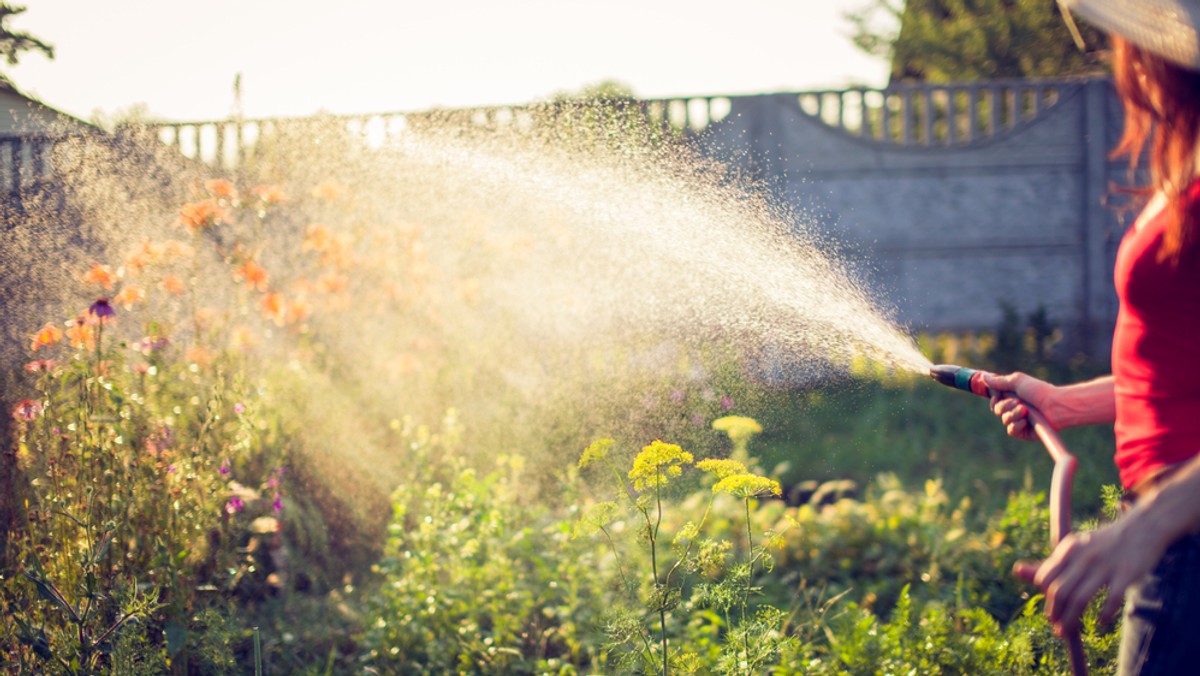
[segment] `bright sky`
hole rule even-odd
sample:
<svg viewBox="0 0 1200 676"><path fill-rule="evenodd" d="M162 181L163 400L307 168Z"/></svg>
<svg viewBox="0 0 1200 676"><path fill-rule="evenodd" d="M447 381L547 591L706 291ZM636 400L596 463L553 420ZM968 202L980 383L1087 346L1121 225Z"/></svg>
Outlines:
<svg viewBox="0 0 1200 676"><path fill-rule="evenodd" d="M526 103L606 80L622 81L643 97L803 90L859 84L883 86L887 63L861 54L851 43L844 13L870 0L407 0L109 0L17 0L29 9L8 22L11 29L28 32L56 47L53 62L38 52L26 52L20 65L5 70L18 88L61 110L86 119L98 111L112 115L142 104L152 117L171 120L220 119L232 114L234 75L242 73L242 111L248 117L334 113L417 111L435 107Z"/></svg>

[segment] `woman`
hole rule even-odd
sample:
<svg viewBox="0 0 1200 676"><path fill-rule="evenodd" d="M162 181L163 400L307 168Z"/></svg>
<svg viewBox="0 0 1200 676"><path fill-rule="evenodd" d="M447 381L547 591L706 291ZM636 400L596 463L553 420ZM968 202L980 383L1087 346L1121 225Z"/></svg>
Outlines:
<svg viewBox="0 0 1200 676"><path fill-rule="evenodd" d="M1045 561L1017 563L1015 573L1046 591L1046 611L1059 634L1077 628L1088 602L1102 589L1109 591L1100 616L1110 622L1126 597L1120 664L1121 674L1194 673L1200 669L1200 508L1200 160L1197 149L1200 137L1200 0L1062 0L1072 12L1111 35L1115 82L1127 114L1124 134L1113 154L1129 156L1133 168L1143 156L1149 170L1149 185L1135 192L1146 204L1120 245L1114 279L1121 304L1113 344L1113 376L1060 388L1019 373L988 378L994 392L1016 394L1016 398L992 397L992 407L1014 437L1032 438L1021 400L1040 410L1055 428L1115 422L1117 446L1115 457L1130 508L1115 522L1095 531L1067 536Z"/></svg>

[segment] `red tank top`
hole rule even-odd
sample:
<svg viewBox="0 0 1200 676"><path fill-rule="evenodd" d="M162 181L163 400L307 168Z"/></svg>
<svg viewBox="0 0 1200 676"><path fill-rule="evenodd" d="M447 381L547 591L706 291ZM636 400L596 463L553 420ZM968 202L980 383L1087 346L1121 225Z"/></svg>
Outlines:
<svg viewBox="0 0 1200 676"><path fill-rule="evenodd" d="M1157 261L1166 219L1162 211L1125 235L1119 248L1115 266L1115 285L1120 304L1114 337L1112 358L1116 409L1116 462L1123 485L1129 489L1160 469L1200 454L1200 252L1195 245L1184 251L1177 265ZM1200 207L1200 180L1191 186L1185 195L1193 209Z"/></svg>

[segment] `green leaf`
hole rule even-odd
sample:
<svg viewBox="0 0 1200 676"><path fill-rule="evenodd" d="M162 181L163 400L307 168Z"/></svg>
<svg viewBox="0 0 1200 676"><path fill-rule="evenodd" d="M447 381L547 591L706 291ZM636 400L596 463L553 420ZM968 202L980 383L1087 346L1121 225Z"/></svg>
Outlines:
<svg viewBox="0 0 1200 676"><path fill-rule="evenodd" d="M114 533L110 529L103 534L95 549L92 559L92 563L99 563L106 554L111 544Z"/></svg>
<svg viewBox="0 0 1200 676"><path fill-rule="evenodd" d="M49 601L67 612L74 617L75 614L74 609L70 607L56 591L52 584L43 578L33 573L26 571L24 574L36 587L40 596L45 600Z"/></svg>

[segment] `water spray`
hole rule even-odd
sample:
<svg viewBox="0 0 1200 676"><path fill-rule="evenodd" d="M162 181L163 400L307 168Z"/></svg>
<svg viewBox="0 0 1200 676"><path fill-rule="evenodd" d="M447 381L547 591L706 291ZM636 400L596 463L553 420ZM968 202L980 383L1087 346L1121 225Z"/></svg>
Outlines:
<svg viewBox="0 0 1200 676"><path fill-rule="evenodd" d="M1054 462L1050 493L1050 539L1053 548L1069 533L1072 482L1077 465L1075 457L1070 454L1060 437L1039 410L1022 401L1027 413L1027 419L1036 435L1050 454ZM999 394L987 388L986 379L987 372L953 365L935 365L930 368L930 376L939 383L980 396L989 397ZM1088 672L1080 634L1076 629L1064 636L1070 656L1073 673L1077 676L1086 676ZM1005 397L1015 397L1010 393L998 393Z"/></svg>

